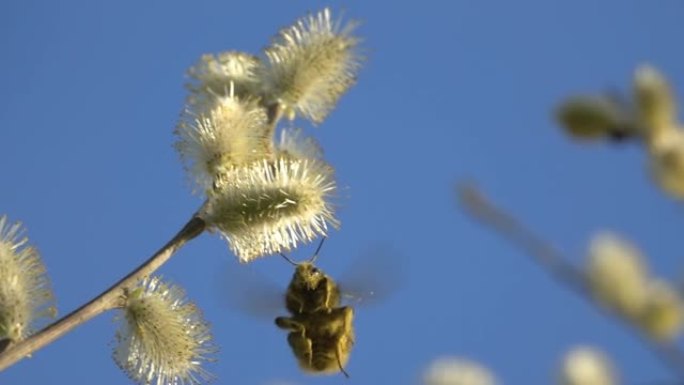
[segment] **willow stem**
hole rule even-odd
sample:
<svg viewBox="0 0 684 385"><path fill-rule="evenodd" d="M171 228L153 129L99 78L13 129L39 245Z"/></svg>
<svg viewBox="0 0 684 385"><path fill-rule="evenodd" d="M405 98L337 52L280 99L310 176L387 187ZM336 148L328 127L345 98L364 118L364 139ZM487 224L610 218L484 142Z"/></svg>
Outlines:
<svg viewBox="0 0 684 385"><path fill-rule="evenodd" d="M565 256L520 223L513 216L489 202L473 185L460 185L457 190L459 201L464 208L473 218L487 226L509 240L529 255L531 259L547 271L560 283L569 288L607 315L636 334L655 354L665 365L675 372L680 379L684 379L684 353L674 344L656 341L645 335L638 326L615 311L604 306L595 299L583 271L567 262Z"/></svg>
<svg viewBox="0 0 684 385"><path fill-rule="evenodd" d="M0 354L0 371L3 370L57 339L73 329L105 311L120 307L120 302L125 290L137 285L139 281L150 275L170 259L170 257L188 241L200 235L207 228L204 219L194 215L190 220L173 238L151 257L137 268L98 296L74 311L51 324L35 334L22 341L9 345L5 351Z"/></svg>
<svg viewBox="0 0 684 385"><path fill-rule="evenodd" d="M267 114L267 125L268 125L266 138L274 138L270 141L271 145L271 149L272 153L274 152L273 145L275 142L274 136L277 125L283 115L283 107L277 102L272 103L272 104L264 106L266 110Z"/></svg>

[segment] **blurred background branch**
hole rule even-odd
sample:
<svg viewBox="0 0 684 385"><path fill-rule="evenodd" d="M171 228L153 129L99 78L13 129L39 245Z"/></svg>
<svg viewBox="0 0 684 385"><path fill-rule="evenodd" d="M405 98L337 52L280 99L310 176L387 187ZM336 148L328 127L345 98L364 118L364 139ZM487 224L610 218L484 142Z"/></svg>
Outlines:
<svg viewBox="0 0 684 385"><path fill-rule="evenodd" d="M520 249L536 263L545 270L560 284L572 290L620 325L631 331L648 347L654 352L658 359L676 374L678 378L684 380L684 352L674 343L655 340L644 333L638 324L614 310L605 306L596 299L592 292L584 271L570 264L565 256L551 245L526 227L510 213L490 202L476 186L470 183L459 183L456 188L458 202L469 216L507 240Z"/></svg>

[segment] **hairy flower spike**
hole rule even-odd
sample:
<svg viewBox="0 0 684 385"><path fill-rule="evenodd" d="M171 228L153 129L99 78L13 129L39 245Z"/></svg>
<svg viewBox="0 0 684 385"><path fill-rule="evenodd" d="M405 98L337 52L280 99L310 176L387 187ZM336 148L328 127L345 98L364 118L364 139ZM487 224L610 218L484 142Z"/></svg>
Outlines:
<svg viewBox="0 0 684 385"><path fill-rule="evenodd" d="M200 189L207 190L213 186L217 175L234 166L247 164L270 155L271 149L271 141L267 125L267 116L265 111L256 101L249 99L244 100L238 98L232 93L228 96L219 98L214 108L206 114L197 115L188 111L177 127L175 132L178 138L175 146L185 164L186 168L196 181Z"/></svg>
<svg viewBox="0 0 684 385"><path fill-rule="evenodd" d="M210 110L215 97L228 95L230 89L234 87L234 94L243 99L254 98L260 95L262 86L258 75L262 70L262 63L258 57L243 52L229 51L216 55L206 54L201 57L199 62L188 70L188 74L192 81L186 85L191 93L188 100L190 105L205 105Z"/></svg>
<svg viewBox="0 0 684 385"><path fill-rule="evenodd" d="M496 385L496 380L489 370L477 363L470 360L456 357L443 357L436 360L429 366L424 375L423 383L426 385Z"/></svg>
<svg viewBox="0 0 684 385"><path fill-rule="evenodd" d="M637 318L642 310L646 300L648 275L644 260L639 251L632 245L610 233L601 233L593 239L590 247L587 277L594 295L606 306L615 310L633 319Z"/></svg>
<svg viewBox="0 0 684 385"><path fill-rule="evenodd" d="M197 384L212 377L201 365L210 359L217 349L213 344L209 329L196 306L186 300L183 290L176 286L164 284L157 276L142 281L138 288L127 293L121 319L121 326L116 335L117 345L114 350L113 357L118 366L124 370L130 378L140 384L175 385L186 385Z"/></svg>
<svg viewBox="0 0 684 385"><path fill-rule="evenodd" d="M559 385L612 385L617 384L617 377L608 358L602 353L594 348L583 346L579 346L569 351L563 361L559 377Z"/></svg>
<svg viewBox="0 0 684 385"><path fill-rule="evenodd" d="M646 138L652 138L658 136L663 132L671 129L676 126L676 105L668 82L663 75L654 68L650 66L643 66L638 68L635 74L634 85L634 93L637 106L638 106L640 118L646 127Z"/></svg>
<svg viewBox="0 0 684 385"><path fill-rule="evenodd" d="M664 281L656 280L649 284L646 303L639 319L639 323L648 334L656 340L665 341L671 341L677 337L681 330L684 319L684 315L680 297L676 290L668 283Z"/></svg>
<svg viewBox="0 0 684 385"><path fill-rule="evenodd" d="M603 139L610 138L616 140L634 136L638 133L638 125L631 107L614 97L607 95L586 95L568 98L558 108L556 112L556 118L569 134L578 139Z"/></svg>
<svg viewBox="0 0 684 385"><path fill-rule="evenodd" d="M665 191L672 196L680 199L684 198L684 130L678 127L662 131L660 134L652 138L648 143L649 159L651 172L656 181L661 187Z"/></svg>
<svg viewBox="0 0 684 385"><path fill-rule="evenodd" d="M323 155L323 152L317 141L311 137L305 137L301 129L283 129L281 132L280 140L277 145L277 149L280 155L285 156L302 159L322 159Z"/></svg>
<svg viewBox="0 0 684 385"><path fill-rule="evenodd" d="M328 202L336 187L332 174L334 169L322 161L313 159L299 159L288 157L281 157L274 162L265 160L254 163L248 166L236 167L222 174L223 181L210 195L202 214L207 223L222 234L228 242L231 249L242 262L248 262L258 257L289 250L297 246L301 242L309 242L321 235L326 235L328 224L337 226L338 222L333 215L333 206Z"/></svg>
<svg viewBox="0 0 684 385"><path fill-rule="evenodd" d="M41 318L54 318L56 314L51 288L44 266L36 249L27 245L28 238L22 236L23 230L20 223L10 225L6 216L1 216L0 221L0 340L7 339L15 342L26 338L32 331Z"/></svg>
<svg viewBox="0 0 684 385"><path fill-rule="evenodd" d="M341 28L338 23L331 20L330 10L326 8L322 11L299 20L292 26L281 30L270 47L264 50L270 64L265 70L266 80L266 93L281 105L288 116L292 119L297 113L315 123L321 123L340 98L354 82L362 59L356 51L358 39L350 35L355 25L349 24Z"/></svg>

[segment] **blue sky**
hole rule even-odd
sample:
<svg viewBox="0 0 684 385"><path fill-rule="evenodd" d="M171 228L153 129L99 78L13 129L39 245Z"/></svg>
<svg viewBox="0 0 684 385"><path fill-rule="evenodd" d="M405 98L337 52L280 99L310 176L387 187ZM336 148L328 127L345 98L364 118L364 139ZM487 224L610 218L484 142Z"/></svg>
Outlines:
<svg viewBox="0 0 684 385"><path fill-rule="evenodd" d="M286 335L268 320L256 320L225 304L215 284L222 269L255 270L283 288L290 278L291 267L278 258L268 258L240 267L219 237L206 233L186 246L159 273L181 286L204 311L221 349L218 362L209 367L222 384L264 385L282 381L292 384L416 384L428 362L442 355L465 355L489 367L504 384L549 384L562 353L576 344L593 344L609 353L629 384L670 378L670 373L635 338L556 283L509 244L470 221L452 199L455 181L471 179L581 264L592 233L609 228L633 240L648 256L654 274L682 281L680 241L684 210L650 183L642 150L634 145L582 145L567 138L551 119L552 108L567 94L613 88L628 90L635 67L648 62L663 70L679 93L684 93L684 56L681 52L684 6L680 1L484 1L358 2L126 1L116 2L11 0L0 3L0 212L25 223L49 270L61 314L66 314L117 280L166 242L201 204L201 198L192 195L173 145L172 132L185 98L184 71L204 53L235 50L257 53L275 32L306 13L328 7L362 23L358 29L368 58L356 84L320 128L297 122L322 143L327 160L335 166L342 189L338 214L343 226L332 233L318 262L331 276L341 275L367 246L383 242L403 256L396 259L407 273L401 289L379 306L357 309L357 341L348 369L352 377L311 378L300 373L286 343ZM110 314L104 314L0 374L0 384L129 384L110 358L115 327ZM299 259L309 257L315 244L293 253Z"/></svg>

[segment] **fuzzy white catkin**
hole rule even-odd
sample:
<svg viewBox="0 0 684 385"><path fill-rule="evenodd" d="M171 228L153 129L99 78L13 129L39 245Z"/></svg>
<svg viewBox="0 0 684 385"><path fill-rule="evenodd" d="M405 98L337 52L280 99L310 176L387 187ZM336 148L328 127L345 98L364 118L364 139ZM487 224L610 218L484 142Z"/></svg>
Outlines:
<svg viewBox="0 0 684 385"><path fill-rule="evenodd" d="M175 132L178 137L175 146L180 155L191 178L196 181L197 189L203 192L214 187L217 175L223 171L232 167L244 165L270 156L272 138L268 136L267 117L266 112L255 100L241 99L233 94L217 99L211 110L199 115L190 110L185 113L177 127Z"/></svg>
<svg viewBox="0 0 684 385"><path fill-rule="evenodd" d="M323 159L323 150L315 139L311 137L306 137L301 129L290 128L286 128L281 131L280 139L276 146L279 154L283 156L300 159Z"/></svg>
<svg viewBox="0 0 684 385"><path fill-rule="evenodd" d="M267 161L256 162L246 167L237 167L222 174L223 181L219 183L220 188L213 191L200 215L206 220L211 229L216 230L226 239L231 249L242 263L249 262L256 258L290 250L299 244L310 242L319 236L325 236L329 225L336 227L339 223L334 216L334 207L330 202L336 190L332 167L320 160L312 159L299 159L288 156L281 156L273 162Z"/></svg>
<svg viewBox="0 0 684 385"><path fill-rule="evenodd" d="M639 318L639 323L646 333L656 340L667 342L674 340L679 334L681 330L684 317L681 300L678 292L670 283L660 280L654 280L649 283L645 305Z"/></svg>
<svg viewBox="0 0 684 385"><path fill-rule="evenodd" d="M617 378L611 364L606 356L596 349L586 346L580 346L572 349L568 352L563 360L559 375L559 385L617 385Z"/></svg>
<svg viewBox="0 0 684 385"><path fill-rule="evenodd" d="M118 366L135 382L142 385L152 384L161 385L193 385L212 379L211 375L202 366L212 359L217 349L213 344L208 324L203 320L200 310L192 303L187 300L182 289L176 286L166 284L156 276L142 281L138 287L129 291L125 299L125 304L122 310L123 314L119 317L120 327L116 334L116 345L113 353L113 357Z"/></svg>
<svg viewBox="0 0 684 385"><path fill-rule="evenodd" d="M639 251L626 241L611 233L604 232L596 235L593 239L590 246L587 270L587 278L594 296L607 307L611 308L633 319L638 317L646 301L648 274L644 259Z"/></svg>
<svg viewBox="0 0 684 385"><path fill-rule="evenodd" d="M668 81L658 70L651 66L647 65L642 65L636 70L634 78L634 96L639 113L639 116L645 128L645 137L650 138L660 135L663 131L669 131L676 123L676 104Z"/></svg>
<svg viewBox="0 0 684 385"><path fill-rule="evenodd" d="M634 116L635 115L631 108L623 102L609 95L584 95L567 98L556 110L556 117L560 123L572 137L583 140L625 137L637 135L639 125Z"/></svg>
<svg viewBox="0 0 684 385"><path fill-rule="evenodd" d="M315 123L321 123L336 104L341 96L355 83L358 70L362 59L357 51L358 39L351 35L354 25L350 24L343 27L331 19L331 10L327 9L300 19L292 26L282 29L274 39L272 45L264 50L269 62L264 71L266 94L282 106L286 115L293 119L296 113Z"/></svg>
<svg viewBox="0 0 684 385"><path fill-rule="evenodd" d="M210 54L203 55L198 62L187 71L191 80L186 86L190 92L187 103L195 110L201 111L211 109L215 97L226 96L232 91L238 97L242 99L252 99L260 96L263 88L260 75L263 71L261 60L256 56L246 53L234 51L227 51L216 55Z"/></svg>
<svg viewBox="0 0 684 385"><path fill-rule="evenodd" d="M49 280L39 254L35 248L28 245L28 239L23 236L23 229L20 223L10 224L6 216L0 216L0 340L9 339L16 342L24 339L31 334L41 321L56 317L56 310Z"/></svg>
<svg viewBox="0 0 684 385"><path fill-rule="evenodd" d="M497 381L491 372L483 366L471 360L458 357L441 357L432 362L426 370L423 376L423 385L496 385Z"/></svg>
<svg viewBox="0 0 684 385"><path fill-rule="evenodd" d="M647 143L648 149L650 168L653 176L655 180L665 192L678 199L684 199L684 130L679 127L670 127L670 128L662 130Z"/></svg>

